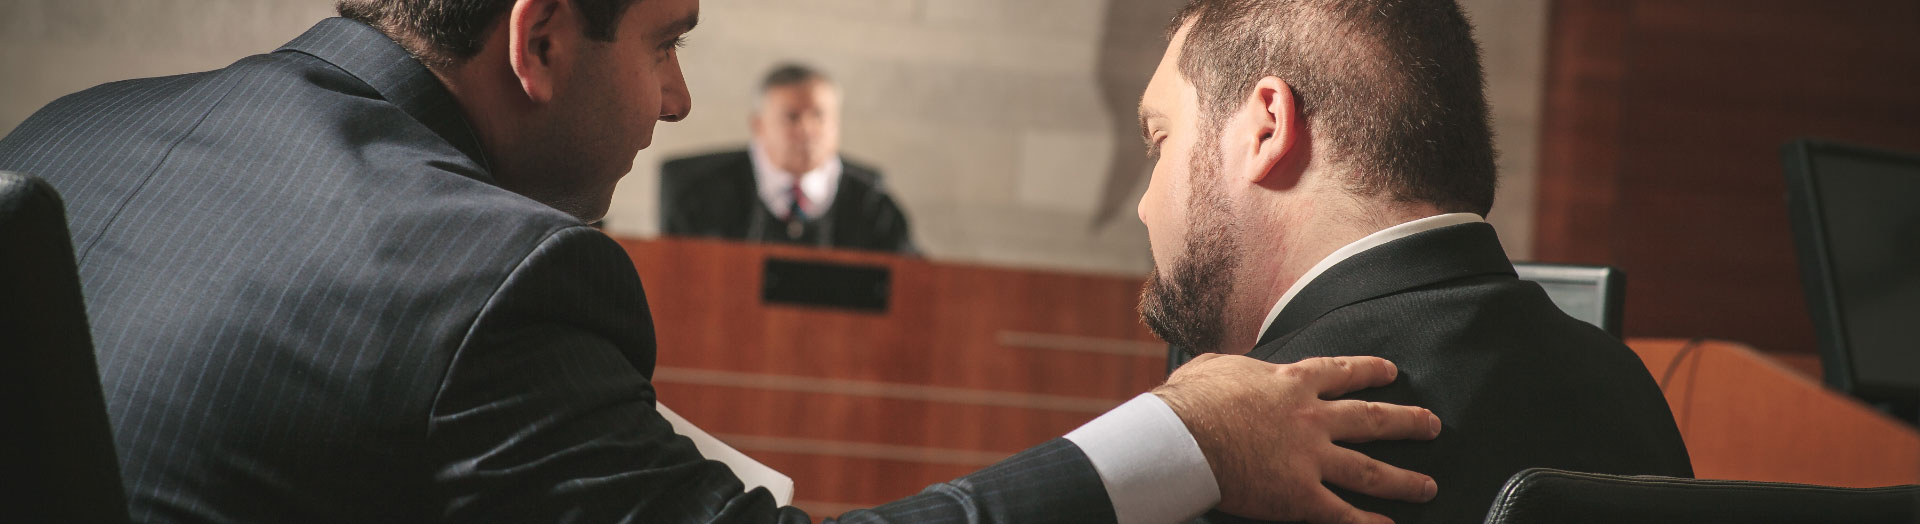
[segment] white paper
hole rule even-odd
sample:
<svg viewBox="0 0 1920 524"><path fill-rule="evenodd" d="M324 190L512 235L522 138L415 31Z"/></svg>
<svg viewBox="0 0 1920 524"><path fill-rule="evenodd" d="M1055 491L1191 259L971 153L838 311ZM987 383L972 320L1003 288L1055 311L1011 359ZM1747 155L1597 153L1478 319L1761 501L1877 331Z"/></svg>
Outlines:
<svg viewBox="0 0 1920 524"><path fill-rule="evenodd" d="M791 478L756 461L697 427L661 403L656 403L659 412L672 426L675 432L692 440L698 450L705 458L723 463L744 483L746 491L757 487L765 487L770 491L777 505L784 506L791 505L794 491L794 483Z"/></svg>

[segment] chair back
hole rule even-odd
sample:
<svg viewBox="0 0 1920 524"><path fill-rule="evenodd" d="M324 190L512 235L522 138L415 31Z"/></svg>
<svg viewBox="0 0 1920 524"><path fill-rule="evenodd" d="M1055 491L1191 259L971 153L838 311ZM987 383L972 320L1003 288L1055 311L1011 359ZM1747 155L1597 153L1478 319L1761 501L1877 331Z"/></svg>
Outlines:
<svg viewBox="0 0 1920 524"><path fill-rule="evenodd" d="M14 488L4 490L9 500L0 504L0 522L127 523L129 516L98 372L62 201L53 188L39 178L0 171L0 435L0 472Z"/></svg>
<svg viewBox="0 0 1920 524"><path fill-rule="evenodd" d="M1493 502L1485 524L1813 524L1836 523L1863 524L1911 524L1920 521L1920 484L1865 489L1796 484L1641 476L1617 476L1537 468L1522 471L1509 479Z"/></svg>

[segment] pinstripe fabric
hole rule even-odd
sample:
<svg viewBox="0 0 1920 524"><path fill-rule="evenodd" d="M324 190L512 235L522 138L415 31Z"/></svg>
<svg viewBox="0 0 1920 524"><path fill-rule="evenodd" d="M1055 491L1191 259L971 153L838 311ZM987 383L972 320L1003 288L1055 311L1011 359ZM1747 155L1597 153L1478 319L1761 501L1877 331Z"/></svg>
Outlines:
<svg viewBox="0 0 1920 524"><path fill-rule="evenodd" d="M0 141L0 168L40 174L65 195L132 517L137 522L229 523L380 522L805 522L798 510L774 507L764 491L746 493L721 464L705 461L652 410L653 333L641 284L618 244L560 212L491 185L485 156L455 102L431 74L390 40L362 24L331 18L272 54L252 56L215 72L111 83L59 99ZM845 516L843 522L1109 522L1114 519L1096 474L1076 447L1057 439L983 471L890 505Z"/></svg>

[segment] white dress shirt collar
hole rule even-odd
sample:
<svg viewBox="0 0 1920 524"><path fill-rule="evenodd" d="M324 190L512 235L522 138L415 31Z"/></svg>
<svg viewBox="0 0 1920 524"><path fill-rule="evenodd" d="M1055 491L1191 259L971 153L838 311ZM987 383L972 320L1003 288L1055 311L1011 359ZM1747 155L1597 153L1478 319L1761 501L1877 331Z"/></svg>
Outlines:
<svg viewBox="0 0 1920 524"><path fill-rule="evenodd" d="M775 215L784 217L791 205L791 192L796 176L781 169L774 164L759 144L749 143L749 153L760 199ZM813 170L799 175L800 187L808 201L802 210L810 217L821 217L832 205L844 167L841 159L836 155Z"/></svg>
<svg viewBox="0 0 1920 524"><path fill-rule="evenodd" d="M1292 299L1315 278L1337 264L1355 255L1386 243L1423 232L1444 227L1484 221L1480 216L1472 213L1449 213L1415 220L1380 230L1335 250L1304 273L1278 300L1268 313L1255 336L1256 341L1262 336Z"/></svg>

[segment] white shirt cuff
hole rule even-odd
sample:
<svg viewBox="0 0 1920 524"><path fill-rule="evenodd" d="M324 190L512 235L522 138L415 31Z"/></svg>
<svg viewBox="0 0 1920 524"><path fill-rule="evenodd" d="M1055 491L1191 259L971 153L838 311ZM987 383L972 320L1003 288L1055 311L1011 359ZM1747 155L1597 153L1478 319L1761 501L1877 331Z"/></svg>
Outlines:
<svg viewBox="0 0 1920 524"><path fill-rule="evenodd" d="M1206 458L1184 423L1166 403L1151 393L1144 393L1065 435L1088 457L1100 477L1112 503L1119 524L1172 524L1190 521L1219 503L1220 491Z"/></svg>

